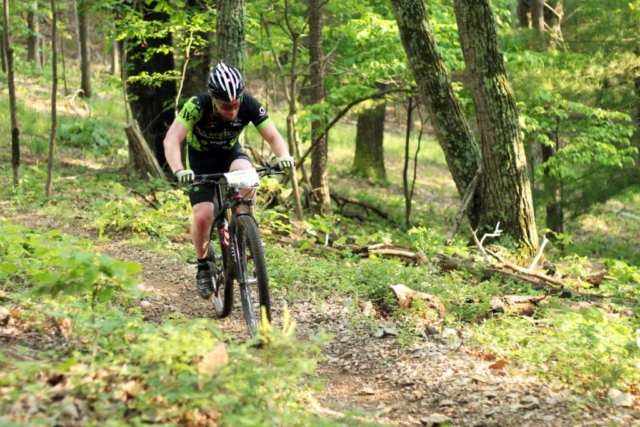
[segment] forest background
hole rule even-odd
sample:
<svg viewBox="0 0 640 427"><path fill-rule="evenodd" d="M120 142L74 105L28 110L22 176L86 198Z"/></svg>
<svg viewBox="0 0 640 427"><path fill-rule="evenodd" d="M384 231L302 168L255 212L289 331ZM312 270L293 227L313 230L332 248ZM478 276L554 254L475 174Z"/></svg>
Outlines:
<svg viewBox="0 0 640 427"><path fill-rule="evenodd" d="M638 125L640 118L640 83L638 55L639 1L492 1L489 16L468 2L438 1L418 1L371 1L328 2L248 2L241 21L246 46L235 46L251 92L267 106L298 160L296 186L272 182L262 196L265 206L259 217L267 236L274 291L285 293L290 304L300 299L344 295L357 307L370 300L377 309L376 319L393 319L400 329L398 342L403 345L423 339L428 327L456 329L470 351L492 360L508 360L512 365L608 405L619 395L634 397L638 391L640 333L637 310L639 271ZM3 86L0 125L12 139L12 157L3 151L1 296L6 313L0 323L17 335L2 350L2 387L11 392L2 403L12 421L56 418L56 399L42 399L34 414L24 409L46 382L58 375L66 377L67 398L97 400L95 420L114 409L128 422L167 410L164 420L178 420L197 412L226 425L236 425L248 409L253 417L281 417L283 426L305 413L304 405L288 407L288 397L309 386L299 378L314 370L303 358L320 345L292 341L289 330L271 332L273 347L261 361L265 370L250 370L253 350L238 343L229 348L241 362L206 380L187 362L206 356L225 334L209 323L171 318L155 326L144 322L133 290L140 266L95 254L91 244L55 230L30 229L13 220L25 214L54 217L91 231L97 242L113 237L186 258L188 209L184 195L165 180L162 139L177 110L188 97L203 90L206 71L221 53L214 51L222 23L237 22L237 15L221 16L228 2L97 1L4 2L2 73L16 86ZM513 104L499 120L492 120L491 101L482 107L482 60L494 64L504 83L499 105ZM398 310L392 285L400 282L441 299L447 314L436 313L418 302ZM500 206L510 212L529 196L535 219L519 222L521 210L505 216L506 238L486 247L472 240L499 228ZM498 36L499 58L469 56L484 49L464 44L470 33ZM548 278L494 274L508 265L526 267L542 252ZM133 344L139 360L128 373L114 374L99 384L85 385L99 370L114 371ZM129 382L157 397L176 391L167 401L131 392L129 398L95 397L96 390L111 390ZM460 169L464 156L446 137L467 141L485 161ZM407 39L422 37L421 28L437 43L437 52L423 59ZM244 142L257 163L269 157L256 131L249 131ZM53 342L73 343L44 354L23 332L36 331ZM497 308L492 300L524 295L534 313L515 307ZM243 375L279 386L269 391L242 387ZM232 391L228 400L203 401L203 396L221 387ZM390 253L375 253L376 243L410 254L409 262ZM320 10L320 31L312 38L310 10ZM150 151L136 147L135 118ZM492 151L506 153L506 161L491 162ZM484 168L478 187L471 186L480 163ZM172 381L151 384L149 372ZM314 60L312 50L319 40L323 55ZM337 262L340 270L335 275L321 274ZM461 114L457 125L447 121L456 110ZM453 93L446 109L436 103ZM368 247L365 257L350 244Z"/></svg>

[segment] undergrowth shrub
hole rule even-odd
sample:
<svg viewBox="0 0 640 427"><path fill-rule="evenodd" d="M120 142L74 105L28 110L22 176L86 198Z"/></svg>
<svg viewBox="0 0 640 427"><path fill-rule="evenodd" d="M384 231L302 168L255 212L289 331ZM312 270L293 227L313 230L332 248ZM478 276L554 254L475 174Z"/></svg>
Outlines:
<svg viewBox="0 0 640 427"><path fill-rule="evenodd" d="M110 198L106 200L99 200L94 205L91 226L99 231L100 239L104 238L106 232L125 232L132 233L144 238L156 238L166 240L184 233L189 225L191 210L188 199L182 190L169 189L156 191L152 200L144 199L138 194L133 194L123 186L114 182L111 186Z"/></svg>
<svg viewBox="0 0 640 427"><path fill-rule="evenodd" d="M116 138L112 137L101 121L91 117L84 119L77 119L67 123L62 123L59 127L57 137L60 144L88 151L97 155L112 155L116 153L121 149L125 147L126 140L124 137Z"/></svg>
<svg viewBox="0 0 640 427"><path fill-rule="evenodd" d="M14 225L0 219L0 277L3 283L2 298L23 307L26 313L16 320L17 328L25 327L28 318L30 331L39 331L45 340L63 340L67 343L56 351L40 352L36 358L32 357L37 348L28 351L32 356L19 360L0 350L0 424L8 426L65 424L72 420L80 425L133 426L139 425L302 426L322 426L336 424L309 414L305 407L308 382L300 378L313 372L318 352L317 342L299 342L292 338L293 324L285 317L282 332L266 328L261 339L266 343L260 351L252 348L252 342L240 345L224 345L225 337L212 321L176 318L158 326L145 322L139 308L118 303L134 289L139 266L91 253L91 242L66 236L58 231L42 232ZM51 330L43 325L51 318L64 325L64 336L48 336Z"/></svg>
<svg viewBox="0 0 640 427"><path fill-rule="evenodd" d="M573 311L566 308L546 310L534 319L524 316L503 316L487 320L472 330L474 340L486 348L492 348L505 357L523 366L530 366L549 382L563 384L581 392L604 395L610 387L626 390L635 389L640 378L640 343L637 331L638 324L623 318L608 315L602 310L596 307L589 307L579 311Z"/></svg>

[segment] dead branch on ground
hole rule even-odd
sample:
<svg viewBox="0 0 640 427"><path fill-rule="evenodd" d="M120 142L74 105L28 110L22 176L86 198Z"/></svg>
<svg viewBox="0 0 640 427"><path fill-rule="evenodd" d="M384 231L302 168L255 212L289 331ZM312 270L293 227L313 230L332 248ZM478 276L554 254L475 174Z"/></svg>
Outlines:
<svg viewBox="0 0 640 427"><path fill-rule="evenodd" d="M426 257L422 254L411 251L403 247L385 244L360 245L348 244L333 246L324 245L324 244L311 243L311 247L315 249L336 254L341 254L348 249L351 253L359 255L363 258L367 258L373 255L389 258L399 258L404 259L416 264L423 264L427 262ZM293 245L297 242L293 238L283 236L278 238L278 242L282 244Z"/></svg>
<svg viewBox="0 0 640 427"><path fill-rule="evenodd" d="M331 197L338 205L340 209L340 214L343 214L344 207L348 204L352 204L364 208L367 214L369 210L375 213L382 218L389 221L389 215L380 209L368 203L359 200L354 198L342 196L332 192Z"/></svg>

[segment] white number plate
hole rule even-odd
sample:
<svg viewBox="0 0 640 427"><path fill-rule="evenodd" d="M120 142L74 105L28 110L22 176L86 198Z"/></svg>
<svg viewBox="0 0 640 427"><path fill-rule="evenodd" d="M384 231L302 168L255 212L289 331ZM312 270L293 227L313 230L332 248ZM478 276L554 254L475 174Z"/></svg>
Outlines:
<svg viewBox="0 0 640 427"><path fill-rule="evenodd" d="M258 174L255 169L245 169L231 172L225 173L225 177L229 186L240 188L258 188L260 185L260 179Z"/></svg>

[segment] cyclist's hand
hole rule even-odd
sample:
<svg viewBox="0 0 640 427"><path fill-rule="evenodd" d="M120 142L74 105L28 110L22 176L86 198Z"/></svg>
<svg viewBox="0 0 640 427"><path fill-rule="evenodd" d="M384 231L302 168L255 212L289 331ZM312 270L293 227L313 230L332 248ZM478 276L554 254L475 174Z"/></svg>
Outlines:
<svg viewBox="0 0 640 427"><path fill-rule="evenodd" d="M285 171L291 168L295 165L295 160L293 157L289 156L282 156L284 157L279 157L276 161L276 165L280 170Z"/></svg>
<svg viewBox="0 0 640 427"><path fill-rule="evenodd" d="M195 176L193 171L189 169L186 170L182 169L175 172L174 175L177 181L181 183L189 183L193 181Z"/></svg>

